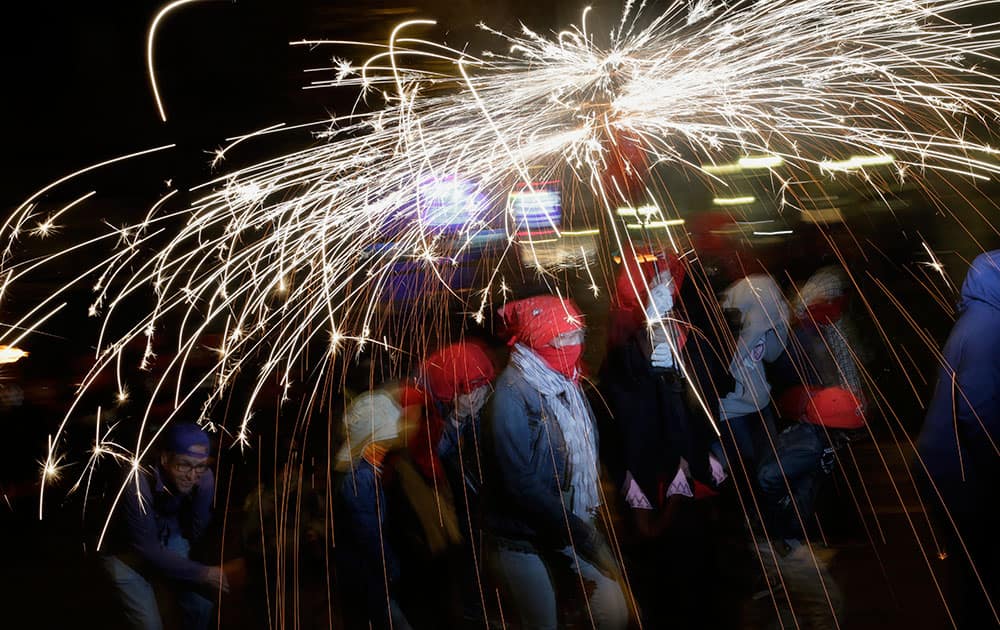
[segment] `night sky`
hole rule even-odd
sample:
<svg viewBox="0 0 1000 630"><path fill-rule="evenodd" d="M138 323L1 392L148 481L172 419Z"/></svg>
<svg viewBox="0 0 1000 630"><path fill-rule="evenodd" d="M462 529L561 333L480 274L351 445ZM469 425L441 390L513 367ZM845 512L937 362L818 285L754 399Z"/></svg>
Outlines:
<svg viewBox="0 0 1000 630"><path fill-rule="evenodd" d="M411 7L384 1L357 3L339 2L242 0L238 2L206 0L178 8L163 21L157 38L156 65L169 122L160 122L145 71L145 39L147 26L165 1L136 0L127 2L43 2L19 4L2 24L5 96L2 101L7 159L0 203L8 209L34 190L74 168L133 151L170 142L180 145L171 170L188 170L194 179L206 177L209 152L229 137L280 122L291 124L317 120L349 108L355 94L351 89L301 90L313 76L303 73L306 68L328 65L331 54L363 62L365 51L358 48L328 46L315 49L288 46L290 41L313 38L337 38L383 42L397 21L416 18L437 18L442 27L424 32L454 46L475 39L489 43L474 26L480 19L498 27L516 27L519 18L541 29L576 18L577 8L567 11L540 7L538 3L491 3L487 8L469 0L424 2Z"/></svg>

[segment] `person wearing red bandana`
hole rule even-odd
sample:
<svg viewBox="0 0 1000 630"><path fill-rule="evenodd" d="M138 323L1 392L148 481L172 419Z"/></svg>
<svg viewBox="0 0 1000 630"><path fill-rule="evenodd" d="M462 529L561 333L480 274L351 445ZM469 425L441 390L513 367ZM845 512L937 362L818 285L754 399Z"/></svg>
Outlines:
<svg viewBox="0 0 1000 630"><path fill-rule="evenodd" d="M484 485L484 507L486 523L495 543L491 562L503 589L501 596L510 599L524 628L556 628L559 624L553 578L561 573L570 578L566 583L580 589L581 604L596 628L625 628L629 613L618 580L618 567L594 521L601 501L598 486L597 436L593 414L579 384L584 335L583 315L571 300L543 294L507 304L499 313L511 334L511 361L498 379L485 432L490 478Z"/></svg>
<svg viewBox="0 0 1000 630"><path fill-rule="evenodd" d="M867 436L865 414L866 408L860 361L865 355L848 312L850 282L844 269L836 266L822 267L792 294L792 326L789 337L790 381L794 384L777 397L777 405L782 417L792 423L774 439L774 448L765 452L757 472L758 485L761 491L761 505L770 540L758 540L758 548L764 552L765 569L773 581L777 579L776 568L780 567L786 594L800 618L810 619L814 627L833 627L844 606L841 590L828 569L829 551L815 541L821 536L810 524L816 522L815 507L820 490L831 475L839 458L838 452L851 442Z"/></svg>
<svg viewBox="0 0 1000 630"><path fill-rule="evenodd" d="M462 341L444 347L428 356L421 364L417 381L424 395L426 430L418 432L416 449L431 450L431 455L446 479L463 538L453 569L461 601L462 625L476 625L484 620L483 594L480 557L477 551L482 532L479 496L482 484L480 447L481 441L481 413L489 397L496 374L492 360L484 347L474 341Z"/></svg>
<svg viewBox="0 0 1000 630"><path fill-rule="evenodd" d="M480 416L489 396L496 373L492 362L484 348L479 343L463 341L449 345L431 354L421 365L418 380L424 393L429 442L451 486L457 508L474 501L481 487L478 446L480 442ZM465 510L457 509L460 518L465 519Z"/></svg>
<svg viewBox="0 0 1000 630"><path fill-rule="evenodd" d="M704 537L703 510L695 509L691 499L712 496L726 477L721 463L708 450L715 437L709 419L717 414L718 397L710 384L714 377L721 388L726 370L705 336L706 326L694 324L690 318L705 319L694 312L701 300L692 281L685 282L686 269L675 256L643 254L624 258L611 302L618 307L619 343L611 343L600 373L600 390L611 416L601 426L602 456L627 508L625 512L630 534L622 549L631 575L657 575L656 581L633 580L633 590L644 625L655 625L655 620L670 618L680 625L713 625L696 601L705 584L713 579L710 555L703 552L711 544ZM701 396L707 410L695 403L695 393Z"/></svg>

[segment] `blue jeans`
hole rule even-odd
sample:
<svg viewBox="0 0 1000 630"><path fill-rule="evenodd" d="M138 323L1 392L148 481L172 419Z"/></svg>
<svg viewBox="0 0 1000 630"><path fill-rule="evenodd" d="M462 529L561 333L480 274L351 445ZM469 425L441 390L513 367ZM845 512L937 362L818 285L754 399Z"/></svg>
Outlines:
<svg viewBox="0 0 1000 630"><path fill-rule="evenodd" d="M115 586L129 627L134 630L163 630L163 624L157 599L157 591L173 590L172 595L179 610L182 627L186 630L207 630L211 622L214 605L210 600L191 590L170 589L166 584L158 583L154 584L133 568L115 556L103 557L103 563ZM189 555L190 543L178 534L168 539L167 548L186 557Z"/></svg>
<svg viewBox="0 0 1000 630"><path fill-rule="evenodd" d="M759 468L757 478L763 500L765 516L771 537L784 538L802 538L806 525L813 517L816 497L822 480L832 467L833 449L822 427L801 422L790 427L777 436L776 452L770 452L763 459Z"/></svg>
<svg viewBox="0 0 1000 630"><path fill-rule="evenodd" d="M559 627L555 586L549 564L537 553L501 547L494 552L494 565L502 585L513 601L522 629L554 629ZM597 568L581 558L575 557L571 547L566 547L552 554L560 563L564 561L573 573L574 586L579 587L581 577L585 588L584 596L596 629L621 629L626 627L628 620L628 610L624 596L617 582L601 573Z"/></svg>

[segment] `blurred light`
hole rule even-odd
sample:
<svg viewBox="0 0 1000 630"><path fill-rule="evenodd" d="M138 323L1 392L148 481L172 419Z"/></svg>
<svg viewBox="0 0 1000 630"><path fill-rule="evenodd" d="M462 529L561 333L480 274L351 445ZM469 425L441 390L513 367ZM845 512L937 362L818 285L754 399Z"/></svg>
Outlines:
<svg viewBox="0 0 1000 630"><path fill-rule="evenodd" d="M505 231L501 229L494 229L492 230L480 230L474 233L469 238L471 244L479 244L508 239Z"/></svg>
<svg viewBox="0 0 1000 630"><path fill-rule="evenodd" d="M29 353L16 347L0 345L0 364L8 364L17 362L20 359L29 355Z"/></svg>
<svg viewBox="0 0 1000 630"><path fill-rule="evenodd" d="M629 207L631 206L619 207L616 211L617 216L649 216L659 214L660 210L656 205L649 204L637 207Z"/></svg>
<svg viewBox="0 0 1000 630"><path fill-rule="evenodd" d="M419 215L423 223L429 227L452 231L461 228L482 214L486 208L486 203L474 183L453 178L435 179L420 184L418 188Z"/></svg>
<svg viewBox="0 0 1000 630"><path fill-rule="evenodd" d="M827 160L821 161L819 165L821 172L832 172L836 171L841 172L860 169L869 166L875 166L892 164L896 160L893 156L886 154L880 154L876 155L853 156L846 160L835 161Z"/></svg>
<svg viewBox="0 0 1000 630"><path fill-rule="evenodd" d="M585 236L596 235L600 233L600 229L587 229L589 230L569 231L562 231L561 234L563 236Z"/></svg>
<svg viewBox="0 0 1000 630"><path fill-rule="evenodd" d="M755 236L773 236L790 235L794 233L793 230L780 230L776 231L754 231L753 234Z"/></svg>
<svg viewBox="0 0 1000 630"><path fill-rule="evenodd" d="M894 211L908 208L912 205L911 202L906 199L878 199L866 204L866 207L872 211L878 211L887 210Z"/></svg>
<svg viewBox="0 0 1000 630"><path fill-rule="evenodd" d="M701 165L701 170L707 173L715 175L740 173L742 171L742 167L737 163L731 163L727 164L705 164Z"/></svg>
<svg viewBox="0 0 1000 630"><path fill-rule="evenodd" d="M712 200L713 205L722 206L749 205L753 203L757 200L754 196L739 196L737 197L717 197Z"/></svg>
<svg viewBox="0 0 1000 630"><path fill-rule="evenodd" d="M517 222L518 229L534 230L538 228L547 228L558 229L561 218L561 190L559 181L533 182L530 187L522 183L509 196L509 204L512 214Z"/></svg>
<svg viewBox="0 0 1000 630"><path fill-rule="evenodd" d="M762 156L746 156L738 160L738 166L744 169L767 169L774 168L784 165L784 160L779 156L766 155Z"/></svg>
<svg viewBox="0 0 1000 630"><path fill-rule="evenodd" d="M658 228L666 228L666 227L682 225L685 223L685 219L670 219L672 220L651 221L643 223L632 223L626 224L626 228L632 230Z"/></svg>
<svg viewBox="0 0 1000 630"><path fill-rule="evenodd" d="M893 156L886 154L878 154L880 155L862 156L852 156L851 160L860 166L865 166L886 165L894 163L895 160Z"/></svg>

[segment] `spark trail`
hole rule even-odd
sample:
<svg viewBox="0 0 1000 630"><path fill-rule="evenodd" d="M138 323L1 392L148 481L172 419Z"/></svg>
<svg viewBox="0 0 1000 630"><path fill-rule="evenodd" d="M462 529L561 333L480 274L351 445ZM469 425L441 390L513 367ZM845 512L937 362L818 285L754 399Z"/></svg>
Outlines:
<svg viewBox="0 0 1000 630"><path fill-rule="evenodd" d="M420 310L445 308L454 299L477 321L506 286L499 261L520 247L532 248L532 236L524 238L509 193L543 179L558 179L594 198L586 210L576 207L577 224L600 225L619 248L629 239L614 219L614 208L627 197L625 177L643 180L649 203L659 200L649 169L674 167L711 180L700 164L769 155L784 190L833 175L832 156L848 154L891 156L900 177L918 181L933 172L984 180L998 171L994 150L971 130L991 128L997 118L1000 81L983 66L995 63L996 26L970 27L950 21L957 11L994 4L984 0L815 0L719 3L675 2L655 16L628 3L612 32L596 36L585 24L554 33L489 31L506 49L474 55L410 35L433 24L424 20L401 23L360 67L337 58L326 79L309 86L358 89L354 112L319 122L321 142L223 175L195 189L202 196L187 207L167 211L168 198L161 199L142 220L71 248L104 252L95 264L21 317L0 338L0 344L21 344L63 305L70 288L93 282L94 298L89 312L104 322L93 365L50 445L42 470L53 470L61 460L60 436L89 388L108 369L120 374L126 349L141 345L143 368L154 360L154 341L171 344L172 359L157 364L158 384L147 403L131 461L139 462L156 436L146 428L156 400L199 404L205 422L237 377L250 382L251 400L232 430L238 443L248 444L252 403L273 382L287 390L307 356L313 376L328 373L337 357L369 344L404 345L387 331L416 327ZM3 252L0 294L62 260L66 250L40 259L31 240L57 229L59 212L40 218L37 204L49 187L14 211L0 229ZM475 290L460 295L449 286L459 260L489 233L503 228L489 267L477 271ZM442 184L462 187L462 224L449 233L434 224L431 189ZM419 268L438 285L406 306L392 299L395 272L401 265ZM181 379L207 333L220 338L215 366ZM151 295L154 306L138 314L121 307L131 295ZM232 144L294 128L277 125L233 140ZM425 334L415 334L404 351L428 342ZM302 41L296 45L348 45L356 42ZM618 177L606 176L615 159L625 164ZM782 198L783 209L797 211L792 202Z"/></svg>

